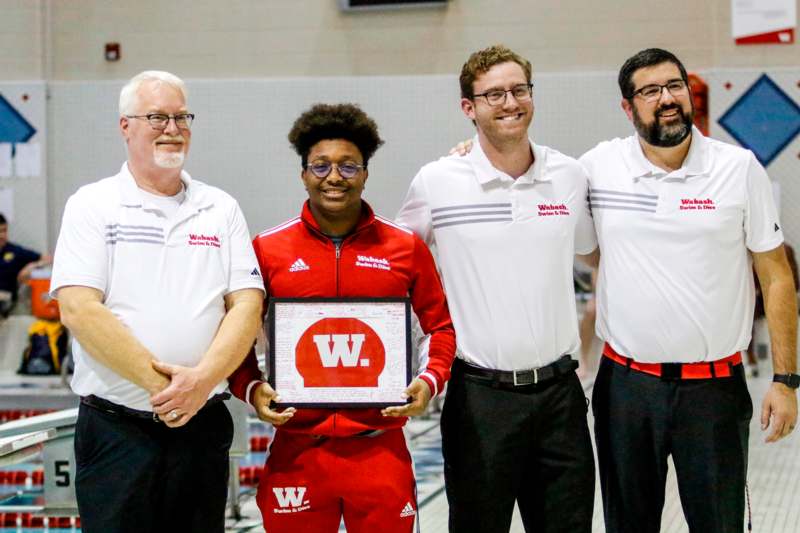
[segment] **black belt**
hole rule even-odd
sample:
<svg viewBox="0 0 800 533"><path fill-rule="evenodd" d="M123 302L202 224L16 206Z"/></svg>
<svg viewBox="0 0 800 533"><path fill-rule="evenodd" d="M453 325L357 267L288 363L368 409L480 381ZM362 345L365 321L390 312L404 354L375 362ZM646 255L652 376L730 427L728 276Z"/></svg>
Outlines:
<svg viewBox="0 0 800 533"><path fill-rule="evenodd" d="M109 401L93 395L82 396L80 400L83 404L98 410L104 411L112 414L160 422L157 414L151 411L143 411L130 408ZM220 401L226 400L231 397L229 393L219 393L208 399L204 408Z"/></svg>
<svg viewBox="0 0 800 533"><path fill-rule="evenodd" d="M494 386L512 388L526 386L539 385L571 373L578 368L578 362L572 359L570 355L564 355L553 363L539 368L511 371L488 369L470 364L460 359L456 359L453 364L453 373L460 373L487 381Z"/></svg>

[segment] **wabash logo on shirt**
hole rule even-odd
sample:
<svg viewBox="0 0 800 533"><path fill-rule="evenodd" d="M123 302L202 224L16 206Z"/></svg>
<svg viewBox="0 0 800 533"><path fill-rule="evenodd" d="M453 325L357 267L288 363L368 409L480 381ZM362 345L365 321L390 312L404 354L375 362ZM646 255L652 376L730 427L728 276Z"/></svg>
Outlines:
<svg viewBox="0 0 800 533"><path fill-rule="evenodd" d="M212 235L194 234L190 233L188 243L191 246L210 246L220 248L220 240L217 235Z"/></svg>
<svg viewBox="0 0 800 533"><path fill-rule="evenodd" d="M279 508L273 508L274 513L291 513L303 511L310 508L310 501L303 499L307 489L306 487L273 487L272 490L276 498Z"/></svg>
<svg viewBox="0 0 800 533"><path fill-rule="evenodd" d="M362 267L373 268L387 271L391 270L391 264L387 259L383 258L378 258L370 256L361 255L357 255L355 266Z"/></svg>
<svg viewBox="0 0 800 533"><path fill-rule="evenodd" d="M679 208L681 211L694 210L715 210L716 206L713 200L709 198L681 198Z"/></svg>
<svg viewBox="0 0 800 533"><path fill-rule="evenodd" d="M303 377L305 387L377 387L378 377L385 367L385 349L381 340L375 331L364 322L354 318L325 318L311 325L301 336L296 346L295 359L297 370Z"/></svg>
<svg viewBox="0 0 800 533"><path fill-rule="evenodd" d="M559 204L539 203L538 206L538 216L566 216L570 215L568 207L563 203Z"/></svg>

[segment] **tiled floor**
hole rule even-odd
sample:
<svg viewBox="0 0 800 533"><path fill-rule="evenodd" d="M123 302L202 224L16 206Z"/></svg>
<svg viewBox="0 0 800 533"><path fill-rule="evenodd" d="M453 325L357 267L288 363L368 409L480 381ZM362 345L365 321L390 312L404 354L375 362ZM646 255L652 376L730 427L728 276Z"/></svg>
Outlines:
<svg viewBox="0 0 800 533"><path fill-rule="evenodd" d="M749 473L748 477L751 501L753 533L800 533L800 437L796 432L787 439L768 445L764 443L764 434L760 429L758 420L761 400L769 385L768 377L762 377L749 380L755 414L751 426ZM407 427L411 449L415 459L420 495L420 529L422 533L445 533L447 529L447 503L443 490L438 420L435 414L430 420L414 420ZM662 518L662 533L683 533L688 532L682 513L674 476L672 471L668 479L667 498ZM254 502L251 498L244 506L244 512L250 519L231 526L232 531L261 531ZM599 533L604 531L598 487L596 498L593 532ZM524 531L517 514L509 532L515 533ZM762 360L762 376L772 376L770 372Z"/></svg>

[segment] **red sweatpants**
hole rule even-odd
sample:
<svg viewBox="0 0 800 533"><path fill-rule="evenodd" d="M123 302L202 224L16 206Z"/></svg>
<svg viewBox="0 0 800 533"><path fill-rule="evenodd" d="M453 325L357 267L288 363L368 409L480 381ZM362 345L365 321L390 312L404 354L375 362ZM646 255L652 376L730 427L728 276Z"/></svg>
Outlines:
<svg viewBox="0 0 800 533"><path fill-rule="evenodd" d="M277 430L258 490L257 501L267 533L336 533L343 515L348 533L412 533L416 514L415 483L410 455L407 449L402 429L393 429L374 437L342 437L316 438L309 435Z"/></svg>

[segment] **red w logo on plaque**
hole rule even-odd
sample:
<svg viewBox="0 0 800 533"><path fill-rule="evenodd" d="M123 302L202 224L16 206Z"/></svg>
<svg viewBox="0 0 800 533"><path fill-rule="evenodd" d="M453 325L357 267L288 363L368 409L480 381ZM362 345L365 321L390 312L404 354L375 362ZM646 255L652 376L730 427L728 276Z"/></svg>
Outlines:
<svg viewBox="0 0 800 533"><path fill-rule="evenodd" d="M295 357L296 368L304 380L304 387L378 387L378 377L385 367L385 348L378 335L369 325L355 318L325 318L314 323L302 334L296 346Z"/></svg>

